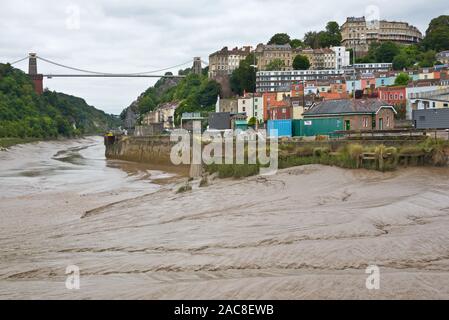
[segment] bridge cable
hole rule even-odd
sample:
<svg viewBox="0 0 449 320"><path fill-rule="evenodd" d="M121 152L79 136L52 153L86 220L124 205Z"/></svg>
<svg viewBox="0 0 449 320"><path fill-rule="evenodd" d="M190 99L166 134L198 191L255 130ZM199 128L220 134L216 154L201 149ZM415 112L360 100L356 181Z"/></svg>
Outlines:
<svg viewBox="0 0 449 320"><path fill-rule="evenodd" d="M29 58L28 56L24 58L8 64L13 65L21 62Z"/></svg>
<svg viewBox="0 0 449 320"><path fill-rule="evenodd" d="M93 74L104 75L111 75L110 73L98 72L81 69L68 66L55 62L52 61L38 56L36 58L51 64L58 66L76 71Z"/></svg>
<svg viewBox="0 0 449 320"><path fill-rule="evenodd" d="M181 64L157 70L143 72L133 73L109 73L93 71L81 69L64 65L44 58L38 56L35 58L37 58L48 63L58 66L76 71L93 74L102 75L143 75L148 74L155 73L172 69L185 65L192 62L190 60Z"/></svg>

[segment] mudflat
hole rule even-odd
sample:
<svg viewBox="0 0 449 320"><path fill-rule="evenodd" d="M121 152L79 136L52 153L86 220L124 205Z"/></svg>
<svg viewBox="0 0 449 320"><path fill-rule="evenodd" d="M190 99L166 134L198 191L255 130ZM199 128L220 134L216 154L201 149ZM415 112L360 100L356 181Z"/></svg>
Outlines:
<svg viewBox="0 0 449 320"><path fill-rule="evenodd" d="M281 170L276 175L235 180L215 180L207 187L194 187L191 192L177 193L175 185L170 183L129 193L129 185L107 183L112 188L100 198L97 192L68 188L61 190L51 188L28 194L4 193L0 205L0 298L83 299L311 299L449 299L449 170L445 168L409 168L387 173L312 165ZM80 267L81 285L79 290L66 290L66 268L69 264ZM369 264L380 267L380 290L368 290L365 285L368 275L364 272Z"/></svg>

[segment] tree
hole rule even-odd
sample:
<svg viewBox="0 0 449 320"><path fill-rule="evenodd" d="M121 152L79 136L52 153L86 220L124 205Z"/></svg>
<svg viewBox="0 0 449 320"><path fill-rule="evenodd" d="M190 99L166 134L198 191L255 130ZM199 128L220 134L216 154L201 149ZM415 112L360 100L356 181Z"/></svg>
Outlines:
<svg viewBox="0 0 449 320"><path fill-rule="evenodd" d="M302 55L298 55L294 58L293 65L293 69L296 70L308 70L310 67L310 62L307 56Z"/></svg>
<svg viewBox="0 0 449 320"><path fill-rule="evenodd" d="M254 53L250 53L245 59L241 61L239 66L232 74L230 79L231 89L235 94L242 95L244 91L251 92L255 92L256 74L256 69L252 66L254 63Z"/></svg>
<svg viewBox="0 0 449 320"><path fill-rule="evenodd" d="M419 54L418 56L419 66L422 67L433 67L436 62L436 51L432 50L430 50Z"/></svg>
<svg viewBox="0 0 449 320"><path fill-rule="evenodd" d="M266 70L269 71L274 71L283 69L285 66L284 61L280 59L274 59L266 66Z"/></svg>
<svg viewBox="0 0 449 320"><path fill-rule="evenodd" d="M396 55L398 55L400 51L400 49L397 44L394 43L390 41L389 41L381 43L375 50L374 54L376 61L376 62L387 63L392 63Z"/></svg>
<svg viewBox="0 0 449 320"><path fill-rule="evenodd" d="M449 15L443 15L436 18L431 21L427 30L426 35L422 42L422 44L426 50L434 50L438 52L446 50L449 50Z"/></svg>
<svg viewBox="0 0 449 320"><path fill-rule="evenodd" d="M340 27L338 23L334 21L331 21L327 23L325 32L327 35L327 43L322 43L322 47L338 46L340 45L342 40L342 36L340 31Z"/></svg>
<svg viewBox="0 0 449 320"><path fill-rule="evenodd" d="M248 122L248 126L255 126L257 122L257 118L255 117L251 117Z"/></svg>
<svg viewBox="0 0 449 320"><path fill-rule="evenodd" d="M290 37L288 34L284 33L277 33L269 40L268 44L271 45L273 44L278 45L282 45L289 44L290 42Z"/></svg>
<svg viewBox="0 0 449 320"><path fill-rule="evenodd" d="M306 33L304 37L304 41L303 41L306 46L312 48L318 48L319 46L319 42L318 33L314 31L310 31Z"/></svg>
<svg viewBox="0 0 449 320"><path fill-rule="evenodd" d="M334 21L328 22L324 31L317 32L311 31L306 33L304 39L304 44L309 47L316 49L317 48L321 48L334 46L338 46L341 44L342 38L340 30L338 23Z"/></svg>
<svg viewBox="0 0 449 320"><path fill-rule="evenodd" d="M290 41L290 45L293 49L298 48L304 47L304 43L299 39L293 39Z"/></svg>
<svg viewBox="0 0 449 320"><path fill-rule="evenodd" d="M393 69L396 70L402 70L410 66L410 61L406 54L400 54L396 56L395 57L393 60Z"/></svg>
<svg viewBox="0 0 449 320"><path fill-rule="evenodd" d="M401 73L396 77L395 81L395 85L399 86L403 86L407 85L410 80L412 80L409 76L409 75L405 73Z"/></svg>

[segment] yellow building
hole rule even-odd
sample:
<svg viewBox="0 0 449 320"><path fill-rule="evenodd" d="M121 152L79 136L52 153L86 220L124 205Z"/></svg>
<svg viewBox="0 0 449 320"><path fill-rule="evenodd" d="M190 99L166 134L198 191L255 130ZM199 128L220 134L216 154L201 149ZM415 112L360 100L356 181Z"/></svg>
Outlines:
<svg viewBox="0 0 449 320"><path fill-rule="evenodd" d="M263 71L267 70L268 65L275 60L280 60L284 62L284 66L281 71L285 71L292 70L292 64L293 58L292 49L289 44L283 45L267 45L259 44L256 48L255 52L256 52L258 70Z"/></svg>

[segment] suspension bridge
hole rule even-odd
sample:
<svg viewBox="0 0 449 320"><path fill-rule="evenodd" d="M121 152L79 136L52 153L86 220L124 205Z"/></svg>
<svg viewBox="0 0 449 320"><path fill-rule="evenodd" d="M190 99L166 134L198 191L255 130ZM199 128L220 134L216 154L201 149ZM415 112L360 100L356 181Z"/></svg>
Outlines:
<svg viewBox="0 0 449 320"><path fill-rule="evenodd" d="M188 65L192 63L192 60L176 65L155 70L130 73L110 73L88 70L69 66L41 57L34 53L30 53L28 56L13 62L9 64L13 65L17 64L28 59L28 74L34 83L35 90L38 94L42 94L43 90L43 79L45 78L49 79L56 78L181 78L186 77L183 75L175 75L167 73L162 75L159 73ZM38 73L37 64L37 60L62 68L78 72L80 73L51 74L46 74ZM208 65L208 63L204 61L199 57L193 57L192 73L201 74L203 65Z"/></svg>

